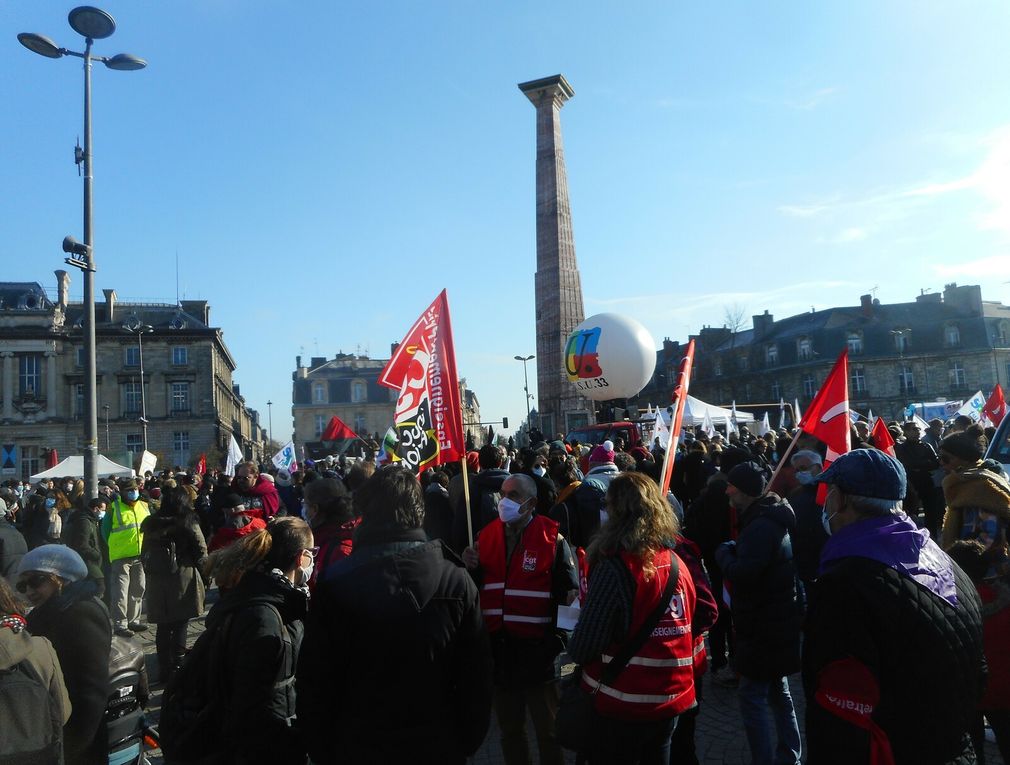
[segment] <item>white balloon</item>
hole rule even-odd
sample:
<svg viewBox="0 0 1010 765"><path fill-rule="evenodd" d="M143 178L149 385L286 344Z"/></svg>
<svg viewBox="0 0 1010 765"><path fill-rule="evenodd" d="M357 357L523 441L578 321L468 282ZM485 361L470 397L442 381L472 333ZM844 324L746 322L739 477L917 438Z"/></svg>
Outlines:
<svg viewBox="0 0 1010 765"><path fill-rule="evenodd" d="M656 362L655 342L646 329L636 320L614 313L601 313L587 318L572 331L566 344L564 359L568 378L581 394L593 400L604 400L633 397L642 390L652 377Z"/></svg>

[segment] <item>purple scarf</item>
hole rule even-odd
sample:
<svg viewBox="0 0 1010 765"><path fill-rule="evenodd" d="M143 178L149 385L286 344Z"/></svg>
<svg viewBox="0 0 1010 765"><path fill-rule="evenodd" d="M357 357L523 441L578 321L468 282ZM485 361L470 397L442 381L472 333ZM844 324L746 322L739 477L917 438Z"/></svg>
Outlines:
<svg viewBox="0 0 1010 765"><path fill-rule="evenodd" d="M905 515L885 514L856 522L842 528L830 537L823 548L820 564L820 573L824 573L834 561L849 557L867 558L881 563L912 579L921 586L953 605L958 602L951 559L930 539L928 531L919 528Z"/></svg>

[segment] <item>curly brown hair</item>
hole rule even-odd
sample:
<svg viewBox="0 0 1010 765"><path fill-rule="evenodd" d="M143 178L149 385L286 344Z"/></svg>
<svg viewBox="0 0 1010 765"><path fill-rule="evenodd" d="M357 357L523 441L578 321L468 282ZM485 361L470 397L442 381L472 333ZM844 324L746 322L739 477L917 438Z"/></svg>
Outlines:
<svg viewBox="0 0 1010 765"><path fill-rule="evenodd" d="M653 563L654 554L664 547L673 547L679 531L679 522L671 507L662 495L656 482L643 474L635 472L627 472L616 476L610 483L606 496L608 518L590 544L588 554L590 564L623 551L639 557L644 561L643 571L647 580L651 578L655 571Z"/></svg>

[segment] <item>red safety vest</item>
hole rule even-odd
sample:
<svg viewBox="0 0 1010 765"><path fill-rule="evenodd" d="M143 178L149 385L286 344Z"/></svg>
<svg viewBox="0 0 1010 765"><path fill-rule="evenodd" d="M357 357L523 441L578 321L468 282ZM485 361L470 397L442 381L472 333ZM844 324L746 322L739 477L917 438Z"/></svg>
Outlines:
<svg viewBox="0 0 1010 765"><path fill-rule="evenodd" d="M629 720L651 720L668 719L685 711L695 704L694 670L696 659L696 642L692 635L691 619L695 606L695 589L687 566L678 557L679 577L675 593L653 632L610 686L602 684L600 680L604 666L621 650L621 642L610 644L601 658L583 667L582 683L589 692L596 691L596 710L604 716ZM621 556L636 582L630 629L627 637L633 636L656 606L669 578L673 552L665 548L656 554L654 560L656 572L648 582L644 579L642 559L623 552Z"/></svg>
<svg viewBox="0 0 1010 765"><path fill-rule="evenodd" d="M485 624L491 633L503 629L515 638L540 639L554 626L556 605L552 599L552 573L558 535L558 524L544 516L534 515L522 532L509 560L505 560L506 545L505 524L497 519L486 525L478 535L478 550L483 579L480 595L481 608Z"/></svg>

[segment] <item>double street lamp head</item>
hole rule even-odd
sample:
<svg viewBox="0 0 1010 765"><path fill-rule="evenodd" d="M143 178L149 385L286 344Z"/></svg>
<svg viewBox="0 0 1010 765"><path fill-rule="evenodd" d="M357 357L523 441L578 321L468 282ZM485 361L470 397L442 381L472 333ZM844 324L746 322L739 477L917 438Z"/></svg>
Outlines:
<svg viewBox="0 0 1010 765"><path fill-rule="evenodd" d="M79 34L86 38L90 49L90 44L93 40L106 38L112 35L117 27L112 16L103 10L90 6L81 6L70 11L68 18L71 27ZM17 38L26 48L42 56L55 59L67 55L81 57L85 55L58 46L51 38L35 33L19 33ZM122 53L109 57L91 56L95 60L101 61L108 68L120 71L133 71L145 68L147 64L145 60L131 54Z"/></svg>

